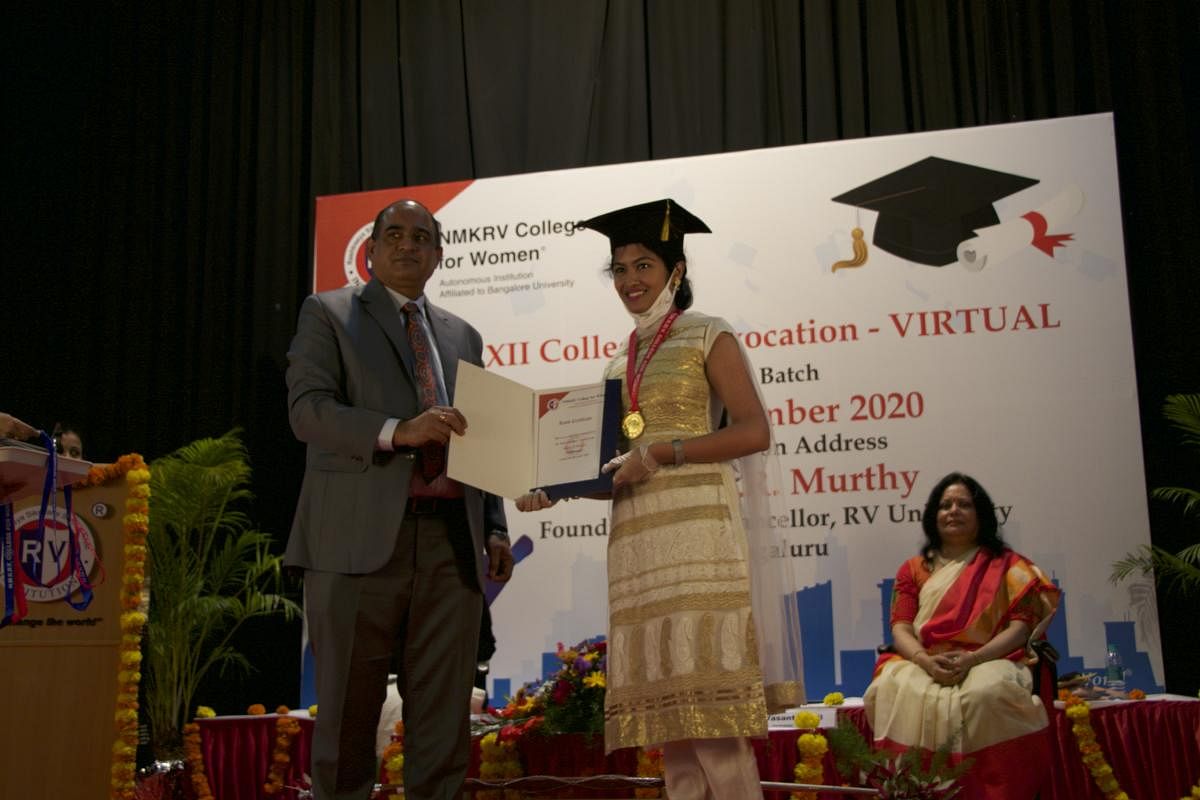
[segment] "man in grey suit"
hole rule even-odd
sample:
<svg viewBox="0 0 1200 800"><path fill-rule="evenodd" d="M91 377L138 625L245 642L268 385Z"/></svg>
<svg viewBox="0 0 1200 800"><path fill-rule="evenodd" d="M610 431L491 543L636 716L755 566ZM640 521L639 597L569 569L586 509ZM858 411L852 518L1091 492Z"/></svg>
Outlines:
<svg viewBox="0 0 1200 800"><path fill-rule="evenodd" d="M285 561L305 570L306 617L315 654L318 713L312 745L311 775L317 800L367 799L377 776L374 739L391 659L398 660L405 727L405 792L409 800L447 800L460 794L469 756L469 701L475 673L486 553L487 578L507 581L513 565L501 499L448 479L444 471L445 447L452 434L462 434L468 422L451 404L459 358L482 365L482 341L477 331L463 320L426 302L423 288L441 260L440 230L431 213L416 201L402 200L381 210L366 248L374 278L365 285L315 294L305 299L288 356L289 419L296 437L308 444L305 474Z"/></svg>

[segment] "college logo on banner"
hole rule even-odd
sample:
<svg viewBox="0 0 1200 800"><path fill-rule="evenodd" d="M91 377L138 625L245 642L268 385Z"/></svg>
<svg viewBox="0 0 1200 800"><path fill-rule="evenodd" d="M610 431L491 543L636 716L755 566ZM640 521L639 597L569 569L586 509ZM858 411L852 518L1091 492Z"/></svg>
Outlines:
<svg viewBox="0 0 1200 800"><path fill-rule="evenodd" d="M369 281L372 275L366 254L366 243L370 237L373 226L373 222L364 225L352 234L346 247L342 262L346 285L359 286Z"/></svg>
<svg viewBox="0 0 1200 800"><path fill-rule="evenodd" d="M58 508L52 517L48 512L43 531L38 530L39 506L35 505L21 510L14 515L19 564L26 579L25 588L26 599L33 602L50 602L64 599L79 588L79 581L70 571L68 518L65 508ZM96 560L96 546L94 533L78 515L74 515L73 523L79 535L80 557L86 574L91 576Z"/></svg>

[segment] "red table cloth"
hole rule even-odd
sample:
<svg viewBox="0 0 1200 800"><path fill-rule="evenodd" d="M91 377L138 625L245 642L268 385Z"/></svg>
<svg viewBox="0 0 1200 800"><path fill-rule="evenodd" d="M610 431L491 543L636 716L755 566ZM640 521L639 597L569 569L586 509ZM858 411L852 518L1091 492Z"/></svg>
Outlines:
<svg viewBox="0 0 1200 800"><path fill-rule="evenodd" d="M1122 789L1135 800L1186 798L1192 785L1200 779L1200 701L1146 700L1091 710L1091 722L1104 753ZM220 717L201 721L201 745L214 800L259 800L274 750L275 716L256 717ZM605 757L600 738L575 735L548 737L529 735L520 740L519 750L526 773L577 776L593 774L636 774L636 750L622 750ZM1042 792L1042 800L1104 800L1082 763L1070 721L1058 708L1051 715L1050 731L1055 755L1050 785ZM799 756L795 745L799 730L772 731L768 739L754 741L762 779L790 782ZM284 784L296 785L307 770L313 721L300 717L301 730L293 742L289 775ZM584 798L619 796L612 789L599 793L574 788L555 796ZM866 733L865 711L860 707L840 711ZM473 743L470 776L478 777L479 755L477 742ZM833 757L826 756L826 776L833 776Z"/></svg>

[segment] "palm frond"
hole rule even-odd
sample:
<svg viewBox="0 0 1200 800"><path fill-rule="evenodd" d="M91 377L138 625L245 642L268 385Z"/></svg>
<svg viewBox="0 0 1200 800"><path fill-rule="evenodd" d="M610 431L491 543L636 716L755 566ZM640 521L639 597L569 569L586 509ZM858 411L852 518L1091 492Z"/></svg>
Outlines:
<svg viewBox="0 0 1200 800"><path fill-rule="evenodd" d="M1109 580L1114 584L1119 584L1135 572L1144 575L1151 574L1153 570L1153 560L1150 545L1142 545L1135 551L1127 553L1125 557L1113 564Z"/></svg>
<svg viewBox="0 0 1200 800"><path fill-rule="evenodd" d="M1192 393L1190 394L1172 394L1167 397L1162 410L1163 416L1183 431L1183 442L1195 446L1200 446L1200 394Z"/></svg>
<svg viewBox="0 0 1200 800"><path fill-rule="evenodd" d="M1192 514L1200 512L1200 491L1183 487L1159 487L1152 490L1151 497L1169 502L1183 503L1183 513Z"/></svg>

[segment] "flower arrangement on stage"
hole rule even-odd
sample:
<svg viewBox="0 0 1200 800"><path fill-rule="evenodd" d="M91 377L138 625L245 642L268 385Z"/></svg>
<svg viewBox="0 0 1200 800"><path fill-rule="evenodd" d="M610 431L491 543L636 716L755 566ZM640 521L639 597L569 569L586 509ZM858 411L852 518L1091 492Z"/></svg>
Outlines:
<svg viewBox="0 0 1200 800"><path fill-rule="evenodd" d="M1111 767L1107 762L1090 721L1090 706L1085 700L1068 690L1060 690L1059 699L1065 704L1065 714L1072 723L1072 732L1076 739L1081 755L1081 759L1106 800L1129 800L1129 796L1121 789Z"/></svg>
<svg viewBox="0 0 1200 800"><path fill-rule="evenodd" d="M289 770L291 763L291 750L295 736L299 734L301 729L298 721L289 715L289 709L285 706L280 706L275 710L279 716L276 722L276 736L267 780L263 788L266 795L273 795L279 793L283 788L283 782Z"/></svg>
<svg viewBox="0 0 1200 800"><path fill-rule="evenodd" d="M403 751L404 727L402 720L396 720L391 741L384 750L382 754L382 762L386 782L391 786L403 786L404 755ZM394 800L398 797L402 800L403 794L388 795Z"/></svg>
<svg viewBox="0 0 1200 800"><path fill-rule="evenodd" d="M570 649L559 643L556 652L560 665L556 672L544 680L531 682L521 687L495 715L499 721L474 725L474 733L482 735L480 777L486 780L500 780L520 777L524 774L517 754L517 740L534 731L547 734L575 733L597 735L603 732L607 657L606 641L583 641ZM501 793L479 791L477 797L501 798Z"/></svg>
<svg viewBox="0 0 1200 800"><path fill-rule="evenodd" d="M123 549L124 563L120 593L120 615L121 639L116 692L115 737L110 775L110 797L116 800L131 800L135 795L135 760L138 731L138 692L141 679L141 637L147 620L142 595L145 577L146 539L149 522L150 473L142 457L136 453L120 457L115 464L93 466L78 488L101 485L124 476L128 489L123 518Z"/></svg>
<svg viewBox="0 0 1200 800"><path fill-rule="evenodd" d="M531 682L522 687L496 715L510 721L509 725L521 721L517 735L539 728L548 734L571 733L599 734L603 732L607 658L605 640L583 642L569 649L558 643L556 654L561 666L554 674L543 680Z"/></svg>
<svg viewBox="0 0 1200 800"><path fill-rule="evenodd" d="M828 748L827 740L820 730L820 718L816 713L809 711L800 711L794 718L795 727L807 730L798 738L797 743L800 759L794 769L794 776L797 783L817 785L824 783L824 770L822 762ZM816 800L816 793L811 791L793 792L790 796L790 800Z"/></svg>

